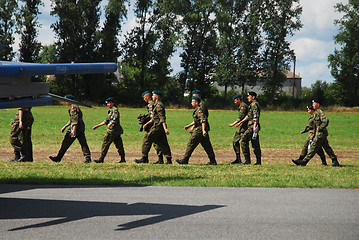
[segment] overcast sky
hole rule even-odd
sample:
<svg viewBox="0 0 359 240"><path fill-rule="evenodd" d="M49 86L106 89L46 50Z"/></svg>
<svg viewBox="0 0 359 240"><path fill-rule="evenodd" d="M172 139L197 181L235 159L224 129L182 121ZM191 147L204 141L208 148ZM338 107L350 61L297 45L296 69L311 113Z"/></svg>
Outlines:
<svg viewBox="0 0 359 240"><path fill-rule="evenodd" d="M347 4L348 0L339 1L337 0L300 0L303 10L301 20L303 24L303 28L292 37L289 40L297 58L296 67L296 74L302 76L302 86L310 87L316 80L320 80L328 82L333 82L328 65L327 58L329 54L333 53L335 47L333 39L333 36L338 33L338 28L334 25L334 21L342 16L333 10L335 4L340 2ZM51 44L55 41L53 32L50 26L56 19L50 16L51 3L50 0L43 0L45 6L40 8L42 13L39 17L39 22L42 26L39 32L39 41L43 44ZM123 36L125 32L132 28L135 24L132 10L130 10L128 18L123 24L121 36ZM181 71L180 64L180 59L177 54L171 59L172 67L175 73ZM108 0L103 0L102 4L104 7ZM14 49L18 49L18 38ZM290 68L293 70L293 63Z"/></svg>

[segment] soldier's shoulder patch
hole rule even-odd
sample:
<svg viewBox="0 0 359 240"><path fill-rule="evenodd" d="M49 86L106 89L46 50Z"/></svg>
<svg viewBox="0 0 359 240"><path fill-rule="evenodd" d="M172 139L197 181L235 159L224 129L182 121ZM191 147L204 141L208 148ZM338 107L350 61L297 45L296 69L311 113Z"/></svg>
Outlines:
<svg viewBox="0 0 359 240"><path fill-rule="evenodd" d="M117 114L119 112L117 110L113 112Z"/></svg>
<svg viewBox="0 0 359 240"><path fill-rule="evenodd" d="M241 109L244 109L244 107L241 107Z"/></svg>

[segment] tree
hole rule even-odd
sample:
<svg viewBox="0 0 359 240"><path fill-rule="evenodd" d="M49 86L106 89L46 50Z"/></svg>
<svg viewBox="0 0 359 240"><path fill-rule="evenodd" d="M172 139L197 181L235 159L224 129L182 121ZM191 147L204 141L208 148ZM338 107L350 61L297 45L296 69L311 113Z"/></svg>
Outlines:
<svg viewBox="0 0 359 240"><path fill-rule="evenodd" d="M348 4L338 3L335 7L337 11L345 15L340 20L336 20L335 24L339 26L339 33L334 37L335 43L341 45L341 50L335 49L334 53L329 55L328 59L331 70L331 73L335 80L338 84L343 94L343 99L342 104L349 106L359 106L359 31L359 0L349 0Z"/></svg>
<svg viewBox="0 0 359 240"><path fill-rule="evenodd" d="M217 50L216 46L217 42L216 24L216 20L213 16L215 13L215 6L214 1L208 0L201 1L183 1L179 9L181 19L181 46L184 50L180 55L181 59L181 66L185 69L180 74L180 82L183 92L186 90L191 91L195 89L201 89L203 97L210 95L211 87L211 80L210 73L214 70L215 65Z"/></svg>
<svg viewBox="0 0 359 240"><path fill-rule="evenodd" d="M262 81L264 82L264 91L271 104L275 98L279 94L277 90L281 88L282 84L285 80L285 76L283 70L287 69L289 63L293 57L293 52L290 48L290 43L286 41L286 37L294 35L294 31L299 30L302 26L300 20L300 16L302 9L299 5L299 0L266 0L264 1L259 1L263 3L260 6L263 36L264 36L263 42L264 44L262 50L262 64L260 76Z"/></svg>
<svg viewBox="0 0 359 240"><path fill-rule="evenodd" d="M44 64L58 62L58 56L56 46L55 44L52 44L48 45L44 45L41 50L39 54L39 62Z"/></svg>
<svg viewBox="0 0 359 240"><path fill-rule="evenodd" d="M5 47L4 48L0 50L0 60L8 61L12 60L15 54L13 51L12 45L14 44L15 39L13 33L14 35L15 24L16 26L16 20L15 15L18 9L18 5L16 0L1 0L0 3L0 43L5 45Z"/></svg>
<svg viewBox="0 0 359 240"><path fill-rule="evenodd" d="M22 0L24 3L20 10L20 13L18 17L18 25L19 25L18 29L20 33L21 37L21 41L19 45L20 49L19 48L20 54L20 61L29 62L38 62L39 53L41 48L41 44L37 40L38 32L37 28L41 26L37 20L38 13L40 15L39 6L44 4L39 0Z"/></svg>
<svg viewBox="0 0 359 240"><path fill-rule="evenodd" d="M122 20L126 17L127 11L125 4L125 0L109 0L108 4L105 10L105 16L106 18L103 29L101 30L100 49L99 51L101 56L101 60L117 62L117 59L120 55L118 36L121 30L121 26L120 24Z"/></svg>

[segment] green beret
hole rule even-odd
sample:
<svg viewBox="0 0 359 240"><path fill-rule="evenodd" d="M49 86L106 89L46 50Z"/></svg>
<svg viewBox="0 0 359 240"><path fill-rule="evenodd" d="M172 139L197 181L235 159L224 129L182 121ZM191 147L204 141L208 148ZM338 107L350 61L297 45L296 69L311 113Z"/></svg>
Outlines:
<svg viewBox="0 0 359 240"><path fill-rule="evenodd" d="M162 94L159 90L156 90L152 91L152 94L157 94L155 95L161 96Z"/></svg>
<svg viewBox="0 0 359 240"><path fill-rule="evenodd" d="M242 96L240 94L236 94L238 95L233 96L233 100L237 99L239 99L237 98L242 99Z"/></svg>
<svg viewBox="0 0 359 240"><path fill-rule="evenodd" d="M66 99L74 100L75 98L72 94L68 94L66 95L65 96Z"/></svg>
<svg viewBox="0 0 359 240"><path fill-rule="evenodd" d="M192 100L196 100L199 104L201 102L201 98L196 96L194 96L193 95Z"/></svg>
<svg viewBox="0 0 359 240"><path fill-rule="evenodd" d="M194 90L193 89L192 94L197 94L201 95L201 91L199 90Z"/></svg>
<svg viewBox="0 0 359 240"><path fill-rule="evenodd" d="M106 99L105 102L105 103L114 102L114 98L112 97L110 97Z"/></svg>
<svg viewBox="0 0 359 240"><path fill-rule="evenodd" d="M148 91L144 91L142 94L142 98L143 97L147 94L151 92L147 90Z"/></svg>

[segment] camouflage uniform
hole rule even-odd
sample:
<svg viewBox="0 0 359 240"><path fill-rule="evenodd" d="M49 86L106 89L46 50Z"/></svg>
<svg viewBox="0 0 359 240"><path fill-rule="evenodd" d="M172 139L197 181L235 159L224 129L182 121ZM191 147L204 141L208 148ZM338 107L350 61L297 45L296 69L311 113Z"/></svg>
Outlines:
<svg viewBox="0 0 359 240"><path fill-rule="evenodd" d="M318 109L314 115L314 121L315 125L318 129L312 143L308 153L304 159L303 162L305 166L313 156L323 147L323 148L328 155L332 160L333 161L333 165L338 166L339 164L337 160L337 157L332 149L329 145L327 138L328 134L328 132L326 128L327 127L329 123L329 119L324 113L321 109Z"/></svg>
<svg viewBox="0 0 359 240"><path fill-rule="evenodd" d="M313 114L309 117L308 122L308 126L301 132L304 133L308 132L308 135L305 142L303 147L299 158L300 160L304 159L308 152L308 148L309 144L311 144L310 149L312 145L311 141L312 142L314 140L316 133L315 116L315 114ZM326 165L326 160L324 152L321 146L316 153L320 156L323 165Z"/></svg>
<svg viewBox="0 0 359 240"><path fill-rule="evenodd" d="M113 106L108 112L108 115L105 121L106 125L113 123L112 127L109 130L107 127L107 133L104 138L102 145L101 152L101 156L105 157L106 156L110 146L113 141L119 153L119 154L123 159L125 155L125 153L121 136L122 133L123 135L123 129L120 124L120 115L117 107Z"/></svg>
<svg viewBox="0 0 359 240"><path fill-rule="evenodd" d="M260 107L258 102L257 101L253 101L250 105L248 111L248 113L246 117L248 120L248 126L247 130L243 133L241 144L242 149L244 157L245 157L245 163L250 163L250 159L249 142L250 140L255 156L256 154L257 163L261 165L261 150L259 140L259 132L255 139L253 139L253 127L255 120L257 123L257 125L260 131L260 126L259 122L260 116Z"/></svg>
<svg viewBox="0 0 359 240"><path fill-rule="evenodd" d="M155 102L153 102L152 100L148 103L147 108L147 109L149 116L153 115L153 109ZM163 154L159 146L154 141L153 146L154 147L156 151L158 156L160 157ZM148 135L149 130L152 125L148 126L145 130L146 131L145 138L146 136L147 135Z"/></svg>
<svg viewBox="0 0 359 240"><path fill-rule="evenodd" d="M28 158L28 162L33 160L33 153L31 137L31 130L34 120L33 116L31 112L31 107L27 107L29 108L19 108L15 116L15 118L11 126L10 138L10 142L14 149L15 155L19 156L20 152L25 156ZM20 109L23 112L22 119L23 128L21 130L20 125L19 113Z"/></svg>
<svg viewBox="0 0 359 240"><path fill-rule="evenodd" d="M165 110L163 103L160 101L158 101L152 105L152 111L150 111L150 116L152 121L153 119L153 124L145 135L143 140L142 149L142 157L144 157L148 160L148 154L153 143L157 144L160 149L161 149L163 154L168 160L171 159L171 152L167 139L167 137L162 124L166 121Z"/></svg>
<svg viewBox="0 0 359 240"><path fill-rule="evenodd" d="M248 126L248 121L244 122L238 127L233 139L233 148L236 154L240 154L240 142L242 138L245 131L247 130ZM247 117L248 109L248 105L243 102L238 106L238 109L239 115L237 120L238 122L245 118L246 115Z"/></svg>
<svg viewBox="0 0 359 240"><path fill-rule="evenodd" d="M203 111L203 106L198 106L193 112L194 129L193 130L185 151L184 158L188 160L195 149L198 145L200 143L206 152L211 162L215 162L215 156L212 145L210 141L209 135L203 136L202 127L202 123L205 123L205 129L207 132L210 131L207 116L204 110Z"/></svg>
<svg viewBox="0 0 359 240"><path fill-rule="evenodd" d="M71 124L66 133L62 142L62 144L57 156L57 157L60 161L62 157L63 157L67 150L75 140L77 138L82 148L82 151L85 157L90 157L91 155L90 150L87 143L85 135L85 125L83 119L83 115L78 105L72 104L69 110L68 110L70 118ZM73 130L74 125L77 125L76 132L76 137L71 137L71 133Z"/></svg>

